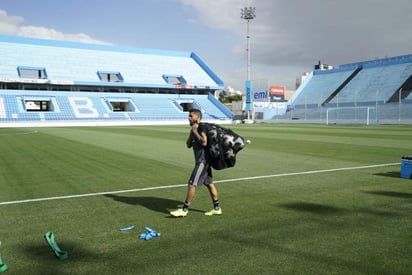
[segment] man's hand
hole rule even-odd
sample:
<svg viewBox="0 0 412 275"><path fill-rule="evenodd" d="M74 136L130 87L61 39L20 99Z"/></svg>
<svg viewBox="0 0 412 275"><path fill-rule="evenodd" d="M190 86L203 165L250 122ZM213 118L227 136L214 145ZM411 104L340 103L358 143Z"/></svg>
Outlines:
<svg viewBox="0 0 412 275"><path fill-rule="evenodd" d="M206 146L207 144L207 136L204 134L200 135L198 131L199 124L197 123L199 122L194 122L196 123L193 123L191 132L194 138L195 138L199 141L202 146Z"/></svg>
<svg viewBox="0 0 412 275"><path fill-rule="evenodd" d="M193 123L192 128L192 132L195 133L197 132L199 126L198 122L194 122L196 123Z"/></svg>

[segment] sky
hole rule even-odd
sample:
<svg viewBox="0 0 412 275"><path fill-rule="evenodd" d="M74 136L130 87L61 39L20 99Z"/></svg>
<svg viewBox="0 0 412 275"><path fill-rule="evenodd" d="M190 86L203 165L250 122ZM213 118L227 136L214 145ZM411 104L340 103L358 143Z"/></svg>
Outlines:
<svg viewBox="0 0 412 275"><path fill-rule="evenodd" d="M120 0L113 1L91 0L0 0L0 34L9 35L112 45L129 47L194 52L223 80L226 88L230 87L243 92L247 75L247 21L241 18L241 9L245 7L256 7L256 16L249 24L250 46L250 78L254 83L284 86L288 89L295 89L296 77L313 70L313 65L319 62L337 67L342 64L403 55L412 54L412 34L411 21L412 1L408 0L216 0Z"/></svg>

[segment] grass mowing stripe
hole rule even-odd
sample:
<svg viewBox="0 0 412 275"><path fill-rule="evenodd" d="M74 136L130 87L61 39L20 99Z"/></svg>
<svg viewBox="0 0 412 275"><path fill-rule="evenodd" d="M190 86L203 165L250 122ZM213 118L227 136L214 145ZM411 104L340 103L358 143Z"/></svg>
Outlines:
<svg viewBox="0 0 412 275"><path fill-rule="evenodd" d="M36 130L32 131L24 132L16 132L4 133L0 134L0 136L11 136L22 135L35 134L39 132Z"/></svg>
<svg viewBox="0 0 412 275"><path fill-rule="evenodd" d="M96 196L104 195L125 193L146 191L182 187L186 186L186 184L179 184L177 185L169 185L165 186L149 187L133 189L113 191L101 192L82 194L51 197L32 199L21 200L13 201L0 202L0 205L6 205L24 203L43 201L56 200ZM312 174L332 172L364 169L382 167L388 166L399 165L399 163L389 163L385 164L380 164L363 166L353 167L335 168L329 169L298 172L277 174L260 176L249 177L237 178L215 181L215 183L219 183L239 181L243 181L260 179L276 177L280 177Z"/></svg>

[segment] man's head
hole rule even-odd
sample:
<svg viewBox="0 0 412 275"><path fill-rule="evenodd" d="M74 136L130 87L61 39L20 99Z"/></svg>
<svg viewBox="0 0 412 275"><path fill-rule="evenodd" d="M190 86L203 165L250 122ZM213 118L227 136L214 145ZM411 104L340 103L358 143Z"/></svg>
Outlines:
<svg viewBox="0 0 412 275"><path fill-rule="evenodd" d="M202 114L200 110L198 109L190 109L189 111L189 115L188 117L190 125L192 125L200 122L202 118Z"/></svg>

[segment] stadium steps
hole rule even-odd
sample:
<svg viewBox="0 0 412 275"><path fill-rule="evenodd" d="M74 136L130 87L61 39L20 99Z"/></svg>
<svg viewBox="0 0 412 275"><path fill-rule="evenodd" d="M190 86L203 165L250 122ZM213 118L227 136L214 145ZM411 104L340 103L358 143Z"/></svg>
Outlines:
<svg viewBox="0 0 412 275"><path fill-rule="evenodd" d="M388 103L397 102L399 102L399 99L402 100L409 98L410 94L411 96L412 88L412 74L392 96L388 101Z"/></svg>
<svg viewBox="0 0 412 275"><path fill-rule="evenodd" d="M378 66L363 66L363 68L342 90L337 97L334 98L329 102L335 104L340 104L354 102L360 103L363 102L368 102L381 101L386 102L393 96L412 73L412 63L402 63L400 64L394 64Z"/></svg>
<svg viewBox="0 0 412 275"><path fill-rule="evenodd" d="M329 103L333 98L337 96L342 89L362 70L362 67L358 67L347 79L343 81L341 85L322 103L322 106L325 106L325 104Z"/></svg>
<svg viewBox="0 0 412 275"><path fill-rule="evenodd" d="M348 70L348 69L335 72L321 71L317 71L306 85L300 92L298 96L290 103L295 106L300 105L306 105L310 104L319 105L326 101L348 78L348 77L352 75L356 68L352 68Z"/></svg>

